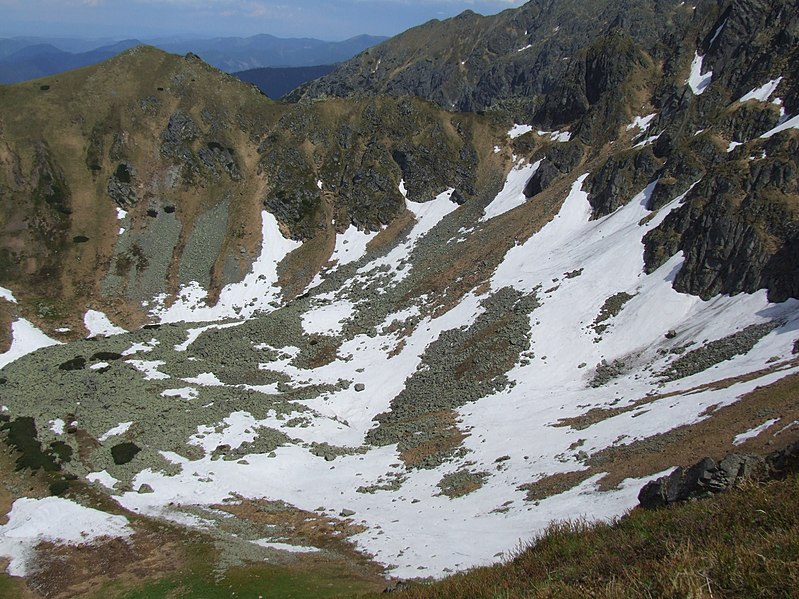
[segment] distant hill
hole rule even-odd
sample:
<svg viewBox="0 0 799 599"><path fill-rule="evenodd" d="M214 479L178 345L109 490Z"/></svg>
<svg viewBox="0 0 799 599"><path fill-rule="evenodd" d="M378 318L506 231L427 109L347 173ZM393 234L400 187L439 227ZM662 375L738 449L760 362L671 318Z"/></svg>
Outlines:
<svg viewBox="0 0 799 599"><path fill-rule="evenodd" d="M100 47L87 52L76 53L66 52L51 44L41 43L24 46L0 60L0 83L13 83L57 74L66 71L98 63L141 43L137 40L125 40L109 45ZM11 40L1 40L5 42Z"/></svg>
<svg viewBox="0 0 799 599"><path fill-rule="evenodd" d="M347 60L367 49L380 43L388 38L365 35L361 35L339 42L332 42L309 38L293 38L285 39L265 34L244 38L232 37L157 43L152 44L168 52L179 54L190 52L197 54L205 61L214 66L229 73L265 67L301 67L327 65Z"/></svg>
<svg viewBox="0 0 799 599"><path fill-rule="evenodd" d="M331 42L308 38L281 38L263 34L245 38L231 37L207 39L171 39L149 40L150 44L167 52L184 55L190 52L199 55L207 63L229 73L268 67L314 67L345 61L388 38L362 35L339 42ZM0 40L0 83L14 83L52 75L100 62L143 42L136 40L111 41L29 37ZM280 94L285 93L300 84L329 73L332 68L318 74L308 75L299 80L293 75L286 81L297 81ZM274 80L274 73L268 77Z"/></svg>
<svg viewBox="0 0 799 599"><path fill-rule="evenodd" d="M266 67L238 72L232 74L243 81L254 84L270 98L278 99L305 83L326 75L333 71L336 65L320 65L307 67Z"/></svg>

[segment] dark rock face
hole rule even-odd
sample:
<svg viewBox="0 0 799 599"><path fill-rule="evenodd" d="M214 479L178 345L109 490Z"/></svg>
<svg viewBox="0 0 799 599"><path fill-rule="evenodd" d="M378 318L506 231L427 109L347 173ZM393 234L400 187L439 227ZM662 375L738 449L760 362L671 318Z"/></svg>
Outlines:
<svg viewBox="0 0 799 599"><path fill-rule="evenodd" d="M135 169L130 163L121 162L109 178L107 186L107 192L109 196L119 207L126 210L135 205L139 199L135 189Z"/></svg>
<svg viewBox="0 0 799 599"><path fill-rule="evenodd" d="M638 496L639 503L643 508L651 509L687 500L701 498L725 491L748 480L762 476L767 471L766 460L760 456L730 454L718 463L710 458L705 458L687 470L679 467L670 474L648 483L642 488Z"/></svg>
<svg viewBox="0 0 799 599"><path fill-rule="evenodd" d="M554 180L562 174L549 160L543 159L537 170L530 178L526 184L524 190L524 197L531 198L537 195L550 186Z"/></svg>
<svg viewBox="0 0 799 599"><path fill-rule="evenodd" d="M646 147L639 150L631 150L627 152L616 154L609 158L596 174L592 176L588 184L589 201L593 209L593 217L598 218L608 215L627 203L632 197L646 187L657 170L659 165L650 148Z"/></svg>
<svg viewBox="0 0 799 599"><path fill-rule="evenodd" d="M325 226L323 193L332 202L337 226L342 230L351 223L362 229L375 230L388 224L406 208L399 188L400 180L404 183L410 198L415 201L430 200L449 188L454 188L456 201L465 202L475 193L478 159L471 118L452 115L442 120L438 109L418 99L389 100L369 99L350 102L344 115L320 115L313 105L301 104L282 118L279 125L260 145L260 166L271 184L263 203L288 228L295 239L310 238Z"/></svg>
<svg viewBox="0 0 799 599"><path fill-rule="evenodd" d="M646 235L644 256L647 272L651 272L679 250L685 253L685 262L675 281L675 289L707 299L717 294L750 293L762 288L768 289L770 300L781 301L794 296L799 288L797 253L797 237L799 233L790 198L799 192L796 177L798 169L794 153L798 143L795 134L787 132L771 139L764 147L766 157L741 163L723 164L711 171L691 190L682 206L671 213L660 226Z"/></svg>

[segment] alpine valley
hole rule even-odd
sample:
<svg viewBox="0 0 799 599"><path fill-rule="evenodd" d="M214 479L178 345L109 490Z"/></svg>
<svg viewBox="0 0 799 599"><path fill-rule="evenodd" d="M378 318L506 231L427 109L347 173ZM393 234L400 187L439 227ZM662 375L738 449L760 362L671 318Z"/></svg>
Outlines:
<svg viewBox="0 0 799 599"><path fill-rule="evenodd" d="M0 589L21 597L198 596L321 596L383 590L386 578L433 578L502 560L559 519L611 519L632 509L645 482L708 456L718 460L731 452L765 454L799 441L799 0L533 0L489 18L471 12L419 26L363 52L278 102L198 59L139 45L97 65L0 88L0 352L0 420L7 449L0 458L0 555L8 570Z"/></svg>

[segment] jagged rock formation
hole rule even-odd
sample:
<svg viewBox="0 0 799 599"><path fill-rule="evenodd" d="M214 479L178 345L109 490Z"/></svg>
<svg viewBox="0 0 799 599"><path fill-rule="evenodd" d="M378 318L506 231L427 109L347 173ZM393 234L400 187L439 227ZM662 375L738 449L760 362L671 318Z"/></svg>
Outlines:
<svg viewBox="0 0 799 599"><path fill-rule="evenodd" d="M730 454L717 462L711 458L706 457L687 469L678 467L670 474L649 482L641 490L637 498L642 508L651 509L694 499L699 499L737 487L746 482L763 481L772 478L784 477L791 472L795 472L799 466L799 444L792 444L784 449L770 453L768 456Z"/></svg>

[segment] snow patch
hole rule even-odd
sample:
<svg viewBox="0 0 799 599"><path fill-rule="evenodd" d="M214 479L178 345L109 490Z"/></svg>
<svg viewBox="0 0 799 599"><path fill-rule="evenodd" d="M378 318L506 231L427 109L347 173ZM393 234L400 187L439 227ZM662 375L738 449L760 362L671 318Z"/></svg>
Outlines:
<svg viewBox="0 0 799 599"><path fill-rule="evenodd" d="M711 83L713 74L712 70L702 75L702 68L704 56L701 56L695 51L695 57L692 62L690 75L686 81L694 95L701 95Z"/></svg>
<svg viewBox="0 0 799 599"><path fill-rule="evenodd" d="M799 114L791 118L781 119L783 121L775 127L769 131L760 136L761 138L766 139L771 137L776 134L789 129L799 129Z"/></svg>
<svg viewBox="0 0 799 599"><path fill-rule="evenodd" d="M163 380L168 379L171 377L163 372L158 371L158 367L164 365L164 361L129 360L128 360L126 362L145 375L145 380Z"/></svg>
<svg viewBox="0 0 799 599"><path fill-rule="evenodd" d="M340 335L343 329L344 321L352 315L354 310L354 304L347 300L339 300L334 302L314 307L309 310L302 315L302 327L306 334Z"/></svg>
<svg viewBox="0 0 799 599"><path fill-rule="evenodd" d="M126 333L129 331L114 325L103 312L94 310L88 310L84 316L84 324L88 332L88 337L103 336L109 336Z"/></svg>
<svg viewBox="0 0 799 599"><path fill-rule="evenodd" d="M281 232L277 219L267 211L262 211L262 244L260 256L253 264L251 272L241 282L228 285L222 289L218 302L213 307L206 304L208 292L196 282L192 282L182 288L173 304L168 307L163 306L167 298L163 295L154 299L154 307L150 313L162 323L212 321L230 318L248 318L260 311L272 311L271 304L280 298L280 290L277 286L278 277L277 267L291 252L300 247L301 243L285 238Z"/></svg>
<svg viewBox="0 0 799 599"><path fill-rule="evenodd" d="M196 399L199 395L199 391L193 387L182 387L184 388L169 389L162 391L160 395L163 397L179 397L188 400Z"/></svg>
<svg viewBox="0 0 799 599"><path fill-rule="evenodd" d="M44 347L61 344L61 342L54 340L46 335L26 319L18 319L12 323L12 341L10 349L0 355L0 368L5 366L26 355Z"/></svg>
<svg viewBox="0 0 799 599"><path fill-rule="evenodd" d="M487 206L479 222L485 222L495 217L505 213L525 203L528 200L524 194L524 188L529 180L539 168L542 160L539 160L532 164L517 164L512 168L507 177L504 187L491 203Z"/></svg>
<svg viewBox="0 0 799 599"><path fill-rule="evenodd" d="M763 432L771 427L779 421L779 417L774 419L771 419L752 429L736 436L733 441L733 445L739 445L750 439L755 438Z"/></svg>
<svg viewBox="0 0 799 599"><path fill-rule="evenodd" d="M0 298L12 303L16 304L17 302L13 294L10 290L0 286Z"/></svg>
<svg viewBox="0 0 799 599"><path fill-rule="evenodd" d="M115 486L119 481L111 475L105 470L97 472L88 474L85 478L90 482L95 482L99 483L109 489L113 490Z"/></svg>
<svg viewBox="0 0 799 599"><path fill-rule="evenodd" d="M64 434L66 424L65 421L59 418L59 419L50 420L49 425L50 423L50 430L57 435L61 435Z"/></svg>
<svg viewBox="0 0 799 599"><path fill-rule="evenodd" d="M195 377L184 378L182 380L188 383L203 386L212 387L225 386L223 382L219 380L215 374L208 372L199 374Z"/></svg>
<svg viewBox="0 0 799 599"><path fill-rule="evenodd" d="M508 136L512 139L515 139L534 130L533 129L532 125L515 124L508 132Z"/></svg>
<svg viewBox="0 0 799 599"><path fill-rule="evenodd" d="M48 497L41 499L22 498L15 501L8 516L8 523L0 527L0 555L10 560L7 570L8 575L22 577L28 574L36 557L35 547L40 543L45 541L57 544L80 545L95 542L103 538L127 538L133 533L125 517L117 515L110 515L94 509L85 507L67 499L56 497Z"/></svg>
<svg viewBox="0 0 799 599"><path fill-rule="evenodd" d="M259 539L250 542L256 545L266 548L293 553L313 553L321 551L318 548L305 546L293 545L287 543L273 542L268 539Z"/></svg>
<svg viewBox="0 0 799 599"><path fill-rule="evenodd" d="M121 435L128 431L134 422L123 422L103 433L97 440L101 443L112 437Z"/></svg>
<svg viewBox="0 0 799 599"><path fill-rule="evenodd" d="M751 100L756 100L762 102L767 102L779 85L783 78L784 77L779 77L770 81L758 88L753 89L738 100L738 102L745 102Z"/></svg>
<svg viewBox="0 0 799 599"><path fill-rule="evenodd" d="M638 127L642 132L647 130L649 126L652 121L657 115L657 113L653 113L645 116L639 116L635 117L631 123L626 126L626 130L631 130Z"/></svg>

